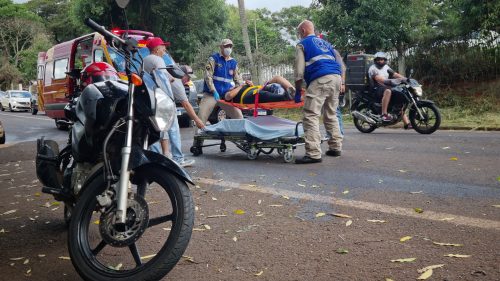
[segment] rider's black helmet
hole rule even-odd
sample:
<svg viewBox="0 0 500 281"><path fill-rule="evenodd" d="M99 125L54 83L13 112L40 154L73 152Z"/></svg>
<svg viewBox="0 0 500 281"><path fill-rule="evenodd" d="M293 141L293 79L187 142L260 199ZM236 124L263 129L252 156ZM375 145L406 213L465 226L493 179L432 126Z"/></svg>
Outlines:
<svg viewBox="0 0 500 281"><path fill-rule="evenodd" d="M385 66L387 62L387 55L383 52L377 52L374 56L374 62L377 68L381 68Z"/></svg>

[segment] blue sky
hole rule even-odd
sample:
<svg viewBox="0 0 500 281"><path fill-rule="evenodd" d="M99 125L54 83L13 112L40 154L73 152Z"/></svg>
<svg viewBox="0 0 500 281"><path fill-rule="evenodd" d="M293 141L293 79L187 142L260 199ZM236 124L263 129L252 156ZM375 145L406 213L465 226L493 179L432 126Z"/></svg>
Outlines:
<svg viewBox="0 0 500 281"><path fill-rule="evenodd" d="M246 9L266 8L273 12L278 11L285 7L298 6L303 6L307 7L311 4L312 0L246 0L245 5ZM226 0L226 3L231 4L237 6L238 4L238 0ZM29 0L14 0L15 3L23 3Z"/></svg>
<svg viewBox="0 0 500 281"><path fill-rule="evenodd" d="M282 8L294 6L302 6L309 7L312 1L313 0L245 0L245 8L247 9L266 8L271 11L274 12L281 10ZM225 0L227 4L238 5L238 0Z"/></svg>

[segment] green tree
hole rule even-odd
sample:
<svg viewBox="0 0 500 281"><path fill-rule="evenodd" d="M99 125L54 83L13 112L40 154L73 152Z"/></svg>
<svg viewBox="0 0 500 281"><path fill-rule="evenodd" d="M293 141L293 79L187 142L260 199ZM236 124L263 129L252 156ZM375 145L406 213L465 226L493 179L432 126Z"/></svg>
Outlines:
<svg viewBox="0 0 500 281"><path fill-rule="evenodd" d="M425 37L430 27L428 22L433 0L412 1L408 0L386 0L372 1L368 0L340 1L320 1L320 8L315 16L319 27L335 34L336 44L349 49L364 49L368 52L373 52L379 50L397 50L399 72L405 73L405 51L414 46Z"/></svg>

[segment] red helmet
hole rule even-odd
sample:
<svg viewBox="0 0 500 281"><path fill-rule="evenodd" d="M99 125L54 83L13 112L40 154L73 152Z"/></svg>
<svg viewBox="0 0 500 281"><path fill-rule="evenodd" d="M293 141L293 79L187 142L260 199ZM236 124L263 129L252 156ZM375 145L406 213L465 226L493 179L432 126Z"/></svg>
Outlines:
<svg viewBox="0 0 500 281"><path fill-rule="evenodd" d="M82 90L88 85L93 83L105 81L117 81L119 78L118 74L114 67L107 63L103 62L94 62L84 68L81 72L81 79L80 81Z"/></svg>

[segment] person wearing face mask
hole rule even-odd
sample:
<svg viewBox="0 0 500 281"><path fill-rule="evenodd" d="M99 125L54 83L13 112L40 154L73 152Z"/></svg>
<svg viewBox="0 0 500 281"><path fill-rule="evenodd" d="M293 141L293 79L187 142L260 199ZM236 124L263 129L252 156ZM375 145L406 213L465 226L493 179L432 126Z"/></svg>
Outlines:
<svg viewBox="0 0 500 281"><path fill-rule="evenodd" d="M231 56L233 46L233 42L229 39L222 39L220 46L220 52L216 53L209 57L205 67L203 97L200 102L198 115L204 125L205 124L216 105L217 105L226 112L227 116L233 119L242 119L243 117L241 110L235 107L222 103L218 102L219 100L224 99L225 93L233 88L232 82L234 82L234 87L238 87L243 84L243 82L238 71L238 62L233 58Z"/></svg>
<svg viewBox="0 0 500 281"><path fill-rule="evenodd" d="M295 164L301 164L318 163L322 161L321 142L321 137L319 129L319 120L323 108L323 119L326 132L331 136L328 142L329 149L326 153L327 156L337 157L341 155L342 143L343 137L339 128L339 121L337 117L336 112L339 102L339 93L344 89L344 82L342 78L342 59L338 53L334 49L331 44L320 38L315 35L314 26L311 21L305 20L296 28L301 41L296 45L295 74L295 87L299 93L304 79L307 85L306 95L304 99L303 116L303 124L305 139L305 157L296 160ZM295 101L300 102L300 96L296 94Z"/></svg>

